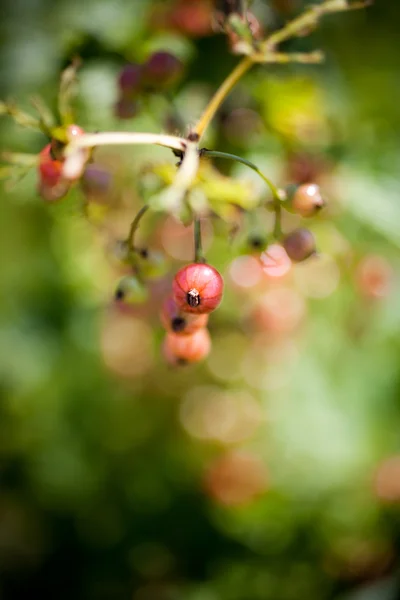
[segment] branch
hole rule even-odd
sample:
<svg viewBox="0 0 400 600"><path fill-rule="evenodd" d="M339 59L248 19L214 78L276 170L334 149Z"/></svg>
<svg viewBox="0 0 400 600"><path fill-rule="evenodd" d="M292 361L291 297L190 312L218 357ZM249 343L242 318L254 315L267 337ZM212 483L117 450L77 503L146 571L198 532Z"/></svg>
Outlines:
<svg viewBox="0 0 400 600"><path fill-rule="evenodd" d="M290 53L268 52L264 54L258 54L253 56L254 61L258 63L269 64L275 63L284 64L290 63L311 64L319 64L323 62L325 58L324 53L318 50L308 53Z"/></svg>

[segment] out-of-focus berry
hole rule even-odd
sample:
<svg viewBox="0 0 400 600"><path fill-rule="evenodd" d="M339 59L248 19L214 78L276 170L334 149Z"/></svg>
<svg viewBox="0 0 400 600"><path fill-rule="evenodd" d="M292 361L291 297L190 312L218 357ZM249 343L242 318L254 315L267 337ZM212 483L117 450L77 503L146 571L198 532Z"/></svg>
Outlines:
<svg viewBox="0 0 400 600"><path fill-rule="evenodd" d="M266 470L261 460L256 456L252 454L238 451L231 451L214 461L210 466L205 477L205 487L211 497L222 504L234 506L249 503L266 490L267 485Z"/></svg>
<svg viewBox="0 0 400 600"><path fill-rule="evenodd" d="M73 124L68 126L66 132L68 141L71 141L83 135L84 135L84 130L80 127L77 125Z"/></svg>
<svg viewBox="0 0 400 600"><path fill-rule="evenodd" d="M51 144L47 144L39 154L39 172L41 183L47 186L52 187L58 184L62 177L62 162L53 158L52 153L52 148Z"/></svg>
<svg viewBox="0 0 400 600"><path fill-rule="evenodd" d="M284 207L303 217L311 217L317 213L320 209L324 207L324 203L319 186L314 183L306 183L292 189L289 186L288 193L288 200L284 205Z"/></svg>
<svg viewBox="0 0 400 600"><path fill-rule="evenodd" d="M392 270L385 258L375 255L368 255L358 264L356 271L356 280L359 288L363 295L369 298L378 299L384 298L389 294L392 282L393 274Z"/></svg>
<svg viewBox="0 0 400 600"><path fill-rule="evenodd" d="M179 308L186 312L201 314L212 312L221 303L223 292L223 279L217 270L212 266L201 263L192 263L179 270L174 279L173 284L173 296Z"/></svg>
<svg viewBox="0 0 400 600"><path fill-rule="evenodd" d="M164 253L156 250L139 249L141 250L136 250L136 254L135 261L140 272L144 278L151 279L162 277L169 271L169 262Z"/></svg>
<svg viewBox="0 0 400 600"><path fill-rule="evenodd" d="M293 231L286 236L283 241L283 246L290 259L295 262L302 262L311 256L316 254L316 246L313 234L308 229L300 228Z"/></svg>
<svg viewBox="0 0 400 600"><path fill-rule="evenodd" d="M167 17L167 22L170 27L185 34L190 37L200 37L208 35L212 32L212 17L213 9L211 0L178 0Z"/></svg>
<svg viewBox="0 0 400 600"><path fill-rule="evenodd" d="M94 163L86 165L82 178L82 185L83 191L93 199L100 198L108 194L111 188L112 180L111 174L104 166Z"/></svg>
<svg viewBox="0 0 400 600"><path fill-rule="evenodd" d="M136 101L129 98L123 98L118 99L114 106L114 113L117 118L124 119L129 119L135 117L138 112L138 104Z"/></svg>
<svg viewBox="0 0 400 600"><path fill-rule="evenodd" d="M304 319L306 311L305 303L301 295L290 287L278 287L270 290L261 296L258 300L251 314L251 323L256 331L264 331L276 336L280 336L293 333L298 327Z"/></svg>
<svg viewBox="0 0 400 600"><path fill-rule="evenodd" d="M173 297L169 297L164 302L161 313L161 321L166 330L174 333L178 335L189 335L206 326L208 321L208 315L204 314L202 315L194 315L186 312L182 312L178 307Z"/></svg>
<svg viewBox="0 0 400 600"><path fill-rule="evenodd" d="M143 70L141 65L137 64L127 64L122 70L119 76L118 81L118 85L124 97L130 96L135 94L140 91L142 83L142 78Z"/></svg>
<svg viewBox="0 0 400 600"><path fill-rule="evenodd" d="M263 270L268 277L274 279L283 277L289 273L292 263L285 249L280 244L272 244L261 254L260 259Z"/></svg>
<svg viewBox="0 0 400 600"><path fill-rule="evenodd" d="M373 486L376 496L381 500L385 502L400 502L400 455L394 455L381 462L376 471L373 482Z"/></svg>
<svg viewBox="0 0 400 600"><path fill-rule="evenodd" d="M144 303L148 298L148 291L145 285L134 275L127 275L120 280L115 291L115 300L127 304L137 304Z"/></svg>
<svg viewBox="0 0 400 600"><path fill-rule="evenodd" d="M152 54L143 66L143 79L144 83L147 87L155 89L169 87L175 83L181 76L183 72L183 65L181 61L171 53L164 51L160 51Z"/></svg>
<svg viewBox="0 0 400 600"><path fill-rule="evenodd" d="M211 349L211 339L207 328L202 328L189 335L180 335L170 332L165 337L163 348L163 353L168 363L174 365L195 363L204 359L209 353Z"/></svg>

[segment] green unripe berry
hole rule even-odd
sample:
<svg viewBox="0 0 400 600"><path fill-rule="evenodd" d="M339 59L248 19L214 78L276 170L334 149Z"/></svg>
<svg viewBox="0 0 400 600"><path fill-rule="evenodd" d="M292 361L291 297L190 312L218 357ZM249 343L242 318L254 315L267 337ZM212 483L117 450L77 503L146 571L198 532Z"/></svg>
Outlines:
<svg viewBox="0 0 400 600"><path fill-rule="evenodd" d="M126 304L140 304L145 302L148 298L148 291L145 285L134 275L127 275L120 280L116 288L114 296L116 301Z"/></svg>
<svg viewBox="0 0 400 600"><path fill-rule="evenodd" d="M136 266L142 276L146 279L154 279L162 277L168 273L170 264L164 253L156 250L136 249L135 253L136 262Z"/></svg>

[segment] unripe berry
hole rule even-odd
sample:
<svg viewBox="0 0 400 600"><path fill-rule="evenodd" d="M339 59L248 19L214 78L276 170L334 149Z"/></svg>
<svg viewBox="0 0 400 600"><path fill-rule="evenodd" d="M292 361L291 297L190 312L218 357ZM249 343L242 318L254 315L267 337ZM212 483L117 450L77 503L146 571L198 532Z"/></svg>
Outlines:
<svg viewBox="0 0 400 600"><path fill-rule="evenodd" d="M183 63L176 57L168 52L160 51L151 55L143 67L143 77L145 85L152 88L169 87L177 81L183 72Z"/></svg>
<svg viewBox="0 0 400 600"><path fill-rule="evenodd" d="M294 212L304 217L311 217L324 206L324 201L321 195L320 189L318 185L313 183L306 183L294 188L293 190L289 189L289 197L287 207Z"/></svg>
<svg viewBox="0 0 400 600"><path fill-rule="evenodd" d="M186 312L182 312L178 307L173 297L169 297L165 301L162 308L160 316L162 324L168 332L172 332L178 335L190 335L207 325L208 319L208 315L204 314L200 315L194 315Z"/></svg>
<svg viewBox="0 0 400 600"><path fill-rule="evenodd" d="M148 291L145 285L134 275L127 275L120 280L115 291L115 300L122 302L125 304L137 304L144 303L148 298Z"/></svg>
<svg viewBox="0 0 400 600"><path fill-rule="evenodd" d="M192 263L180 269L176 275L173 282L173 295L178 307L182 310L186 312L201 314L212 312L221 303L223 292L223 279L216 269L212 266L201 263Z"/></svg>
<svg viewBox="0 0 400 600"><path fill-rule="evenodd" d="M139 249L141 250L136 250L136 262L139 270L145 279L153 279L163 277L169 270L170 265L164 253L156 250Z"/></svg>
<svg viewBox="0 0 400 600"><path fill-rule="evenodd" d="M119 76L118 81L118 85L124 97L132 95L140 91L141 88L143 71L142 66L138 64L127 64L122 70Z"/></svg>
<svg viewBox="0 0 400 600"><path fill-rule="evenodd" d="M316 248L314 236L308 229L300 228L293 231L286 236L283 241L283 246L290 259L295 262L300 262L305 260L316 253Z"/></svg>
<svg viewBox="0 0 400 600"><path fill-rule="evenodd" d="M204 359L209 353L211 349L211 339L208 331L205 327L189 335L178 335L174 333L167 333L163 347L163 352L167 362L174 365L195 363Z"/></svg>

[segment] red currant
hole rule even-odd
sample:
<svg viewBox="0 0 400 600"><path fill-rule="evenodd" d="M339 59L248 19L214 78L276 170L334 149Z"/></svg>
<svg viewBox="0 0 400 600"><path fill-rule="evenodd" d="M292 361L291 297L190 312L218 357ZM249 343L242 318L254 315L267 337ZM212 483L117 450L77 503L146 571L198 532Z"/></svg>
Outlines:
<svg viewBox="0 0 400 600"><path fill-rule="evenodd" d="M177 335L189 335L206 326L208 321L208 315L204 314L200 315L194 315L186 312L182 312L178 307L173 297L169 297L165 301L162 308L160 317L163 325L167 331L175 333Z"/></svg>
<svg viewBox="0 0 400 600"><path fill-rule="evenodd" d="M195 363L204 359L209 353L211 349L211 339L208 331L205 327L189 335L178 335L175 333L167 333L163 347L163 352L167 362L174 365Z"/></svg>
<svg viewBox="0 0 400 600"><path fill-rule="evenodd" d="M213 267L209 265L201 263L192 263L180 269L175 276L173 283L173 295L177 305L182 311L193 313L202 314L212 312L221 303L223 292L223 279L217 270Z"/></svg>
<svg viewBox="0 0 400 600"><path fill-rule="evenodd" d="M50 143L48 143L39 154L39 171L41 183L47 186L52 187L58 184L62 177L62 162L53 158L52 153L52 147Z"/></svg>
<svg viewBox="0 0 400 600"><path fill-rule="evenodd" d="M142 79L142 66L138 64L127 64L122 70L119 76L118 80L118 84L120 89L124 96L128 95L129 96L134 94L139 91L140 91Z"/></svg>

